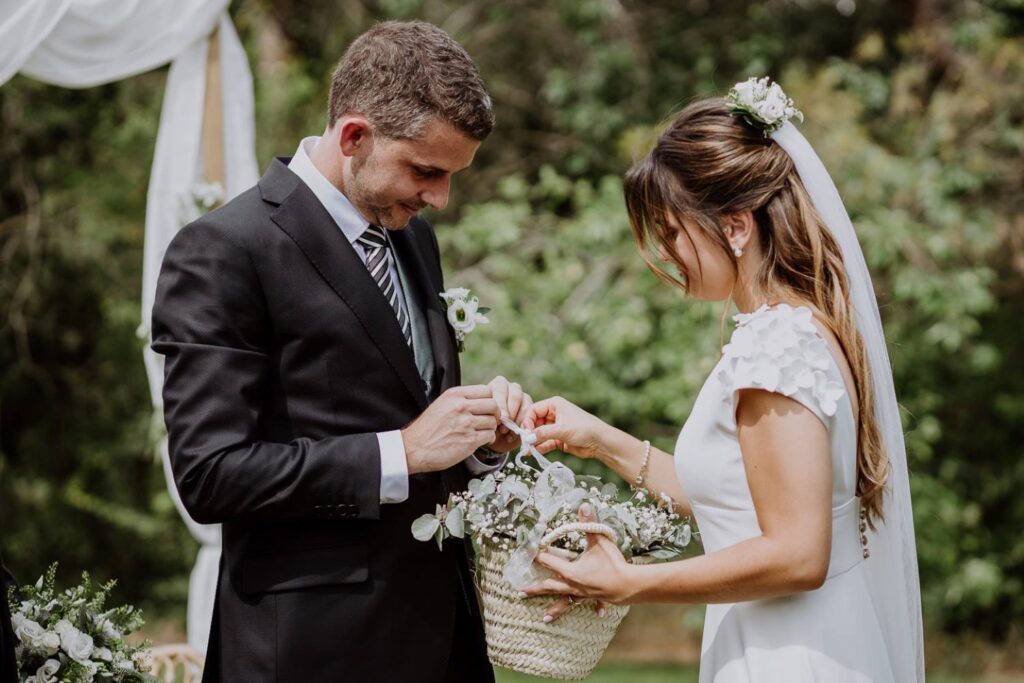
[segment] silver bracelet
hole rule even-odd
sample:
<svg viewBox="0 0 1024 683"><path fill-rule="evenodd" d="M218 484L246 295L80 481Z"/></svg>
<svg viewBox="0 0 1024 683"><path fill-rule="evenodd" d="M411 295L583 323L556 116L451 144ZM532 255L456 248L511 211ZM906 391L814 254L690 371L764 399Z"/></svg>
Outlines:
<svg viewBox="0 0 1024 683"><path fill-rule="evenodd" d="M649 440L644 440L643 445L644 448L642 462L640 469L634 481L635 485L638 487L642 487L647 475L651 451L651 444Z"/></svg>

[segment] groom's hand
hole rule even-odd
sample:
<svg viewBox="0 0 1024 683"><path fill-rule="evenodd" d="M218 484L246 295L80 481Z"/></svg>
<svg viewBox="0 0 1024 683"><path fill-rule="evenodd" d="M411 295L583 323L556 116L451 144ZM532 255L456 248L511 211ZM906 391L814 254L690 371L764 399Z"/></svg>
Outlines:
<svg viewBox="0 0 1024 683"><path fill-rule="evenodd" d="M412 423L401 431L406 453L409 474L443 470L463 460L480 447L494 442L501 410L493 395L492 387L486 385L457 386L446 391L436 400Z"/></svg>
<svg viewBox="0 0 1024 683"><path fill-rule="evenodd" d="M529 394L525 393L520 384L508 381L505 377L498 375L487 385L491 388L493 397L501 412L501 417L506 418L519 425L523 425L532 410L533 402ZM502 453L507 452L520 445L520 437L503 425L499 424L496 431L496 439L487 446L492 450Z"/></svg>

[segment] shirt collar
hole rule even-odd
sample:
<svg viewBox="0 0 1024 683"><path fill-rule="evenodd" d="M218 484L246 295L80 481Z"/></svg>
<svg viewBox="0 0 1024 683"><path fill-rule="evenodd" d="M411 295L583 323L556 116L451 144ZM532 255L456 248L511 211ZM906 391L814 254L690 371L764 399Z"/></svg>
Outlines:
<svg viewBox="0 0 1024 683"><path fill-rule="evenodd" d="M300 177L312 191L334 220L350 243L354 243L370 224L360 213L343 193L327 179L316 167L309 156L309 152L320 140L320 136L311 136L302 140L288 166L290 170Z"/></svg>

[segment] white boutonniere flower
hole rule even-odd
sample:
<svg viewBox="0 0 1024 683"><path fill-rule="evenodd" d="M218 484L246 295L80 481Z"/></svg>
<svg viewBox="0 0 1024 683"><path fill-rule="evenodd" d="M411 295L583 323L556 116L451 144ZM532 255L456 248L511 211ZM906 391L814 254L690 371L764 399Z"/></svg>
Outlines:
<svg viewBox="0 0 1024 683"><path fill-rule="evenodd" d="M477 324L486 324L490 322L486 315L491 308L480 307L478 297L471 296L469 288L450 288L438 295L444 305L448 321L454 330L458 345L458 352L464 351L464 338L476 328Z"/></svg>
<svg viewBox="0 0 1024 683"><path fill-rule="evenodd" d="M789 98L780 86L766 77L760 79L753 77L746 81L735 85L727 95L726 100L731 106L730 113L742 118L749 124L762 130L765 137L778 130L791 118L796 118L802 122L804 118L802 112L795 108L793 100Z"/></svg>

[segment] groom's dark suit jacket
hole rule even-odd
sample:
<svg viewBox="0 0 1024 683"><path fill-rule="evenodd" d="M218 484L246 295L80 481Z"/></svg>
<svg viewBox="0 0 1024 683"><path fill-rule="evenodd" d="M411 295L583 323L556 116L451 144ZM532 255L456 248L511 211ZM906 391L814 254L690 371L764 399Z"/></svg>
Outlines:
<svg viewBox="0 0 1024 683"><path fill-rule="evenodd" d="M165 357L164 402L172 468L184 505L197 522L223 524L223 557L204 680L244 683L442 682L453 647L472 659L471 681L493 681L464 545L446 543L446 550L412 539L410 523L466 484L463 467L411 476L406 503L380 504L380 454L375 433L404 427L426 408L430 398L391 307L346 238L311 190L287 168L287 159L276 159L257 185L218 210L183 228L169 247L160 273L152 323L153 349ZM460 383L459 354L436 293L443 289L437 242L430 224L416 217L404 231L390 233L397 258L412 275L407 298L427 319L440 392ZM456 609L471 616L456 642L453 633Z"/></svg>
<svg viewBox="0 0 1024 683"><path fill-rule="evenodd" d="M15 585L13 577L8 570L3 561L2 555L0 555L0 683L14 683L18 680L16 668L15 653L16 639L13 632L8 604L8 588Z"/></svg>

